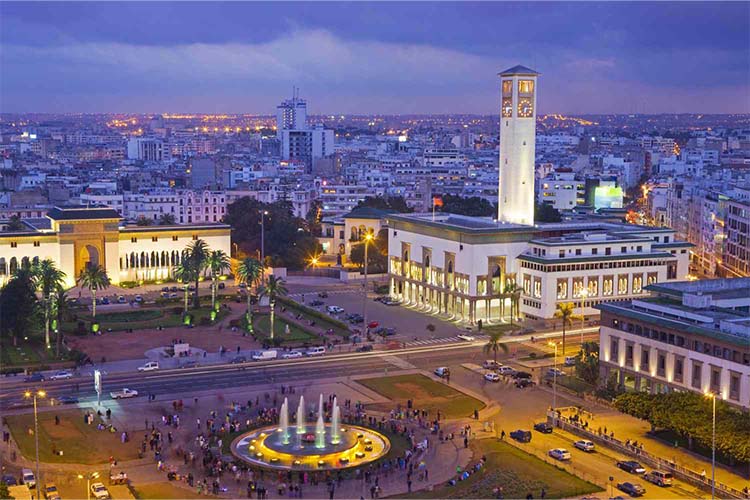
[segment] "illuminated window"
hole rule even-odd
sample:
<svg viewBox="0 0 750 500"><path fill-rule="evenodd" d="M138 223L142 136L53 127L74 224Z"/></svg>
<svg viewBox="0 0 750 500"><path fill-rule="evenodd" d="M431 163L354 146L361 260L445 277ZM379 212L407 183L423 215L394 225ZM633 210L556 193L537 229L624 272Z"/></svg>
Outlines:
<svg viewBox="0 0 750 500"><path fill-rule="evenodd" d="M610 276L604 276L602 281L603 291L603 296L610 296L613 294L614 284L614 280L613 276L609 275Z"/></svg>
<svg viewBox="0 0 750 500"><path fill-rule="evenodd" d="M504 96L507 95L511 95L512 93L512 80L504 80L502 83L502 92Z"/></svg>
<svg viewBox="0 0 750 500"><path fill-rule="evenodd" d="M573 298L577 298L581 297L581 291L583 290L584 286L584 278L573 278L573 287L572 285Z"/></svg>
<svg viewBox="0 0 750 500"><path fill-rule="evenodd" d="M632 288L632 292L636 294L642 292L642 285L643 279L642 275L635 275L633 278Z"/></svg>
<svg viewBox="0 0 750 500"><path fill-rule="evenodd" d="M568 299L568 279L557 279L557 299Z"/></svg>
<svg viewBox="0 0 750 500"><path fill-rule="evenodd" d="M533 80L519 80L518 84L519 94L532 94L534 90L534 84Z"/></svg>
<svg viewBox="0 0 750 500"><path fill-rule="evenodd" d="M623 276L618 276L618 292L617 290L618 295L627 295L628 291L628 277L625 275L621 275Z"/></svg>

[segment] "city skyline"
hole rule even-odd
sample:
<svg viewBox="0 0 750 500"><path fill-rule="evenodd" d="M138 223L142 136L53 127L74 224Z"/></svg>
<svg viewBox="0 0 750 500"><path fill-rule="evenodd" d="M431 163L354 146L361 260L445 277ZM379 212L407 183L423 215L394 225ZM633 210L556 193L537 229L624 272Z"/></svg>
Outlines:
<svg viewBox="0 0 750 500"><path fill-rule="evenodd" d="M196 3L114 4L2 4L2 112L163 112L272 114L276 101L289 95L293 84L301 88L301 96L314 103L310 114L442 114L446 113L493 114L499 102L497 71L520 63L542 72L548 84L539 96L539 113L594 114L627 113L741 113L750 111L749 65L746 56L750 6L740 3L578 4L461 3L423 4L206 4Z"/></svg>

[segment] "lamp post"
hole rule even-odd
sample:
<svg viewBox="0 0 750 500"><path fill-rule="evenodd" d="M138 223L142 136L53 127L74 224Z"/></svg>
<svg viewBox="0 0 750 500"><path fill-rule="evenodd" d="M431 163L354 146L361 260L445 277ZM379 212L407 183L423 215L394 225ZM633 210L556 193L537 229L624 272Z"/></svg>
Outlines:
<svg viewBox="0 0 750 500"><path fill-rule="evenodd" d="M712 400L712 463L711 486L711 496L712 500L715 498L715 455L716 447L715 443L716 439L716 394L712 392L707 392L706 395L708 397Z"/></svg>
<svg viewBox="0 0 750 500"><path fill-rule="evenodd" d="M557 350L558 342L550 342L547 344L554 347L553 370L553 411L556 415L556 385L557 371L556 365L557 355ZM556 417L555 415L555 421Z"/></svg>
<svg viewBox="0 0 750 500"><path fill-rule="evenodd" d="M43 390L38 390L34 392L28 391L24 392L24 397L33 399L34 417L34 428L36 459L36 482L35 487L37 500L41 499L39 492L41 488L41 479L39 469L39 453L38 430L38 422L37 399L46 397L46 392Z"/></svg>
<svg viewBox="0 0 750 500"><path fill-rule="evenodd" d="M80 474L78 476L79 479L86 479L87 500L90 500L90 480L99 478L99 473L97 472L93 472L95 473L86 474L85 476Z"/></svg>
<svg viewBox="0 0 750 500"><path fill-rule="evenodd" d="M262 209L261 214L261 263L263 272L262 275L262 281L265 285L265 256L264 241L265 233L264 226L265 216L268 215L268 211Z"/></svg>
<svg viewBox="0 0 750 500"><path fill-rule="evenodd" d="M368 248L369 242L373 239L373 235L368 230L364 237L364 282L363 305L363 319L364 331L368 333L367 310L367 290L368 268Z"/></svg>
<svg viewBox="0 0 750 500"><path fill-rule="evenodd" d="M581 297L581 335L580 333L581 350L583 349L582 344L583 346L583 331L585 327L585 302L586 298L589 294L589 290L584 286L580 293Z"/></svg>

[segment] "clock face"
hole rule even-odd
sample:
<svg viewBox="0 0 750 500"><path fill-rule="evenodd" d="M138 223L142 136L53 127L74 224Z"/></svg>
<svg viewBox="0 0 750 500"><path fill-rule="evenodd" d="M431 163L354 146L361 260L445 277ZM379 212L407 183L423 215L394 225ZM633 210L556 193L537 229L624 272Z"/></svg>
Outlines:
<svg viewBox="0 0 750 500"><path fill-rule="evenodd" d="M530 98L519 98L518 103L518 116L524 118L532 117L534 112L533 107L533 100Z"/></svg>
<svg viewBox="0 0 750 500"><path fill-rule="evenodd" d="M512 98L503 98L502 103L502 117L506 117L507 118L512 117Z"/></svg>

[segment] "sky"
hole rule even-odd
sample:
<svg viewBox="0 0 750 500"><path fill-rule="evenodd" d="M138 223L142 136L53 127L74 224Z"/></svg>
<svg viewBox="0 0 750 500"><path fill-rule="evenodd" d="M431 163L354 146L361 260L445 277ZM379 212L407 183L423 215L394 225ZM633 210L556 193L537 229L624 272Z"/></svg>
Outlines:
<svg viewBox="0 0 750 500"><path fill-rule="evenodd" d="M499 107L499 71L520 63L539 71L538 110L542 113L750 113L750 2L572 2L376 2L227 3L181 2L61 2L0 2L0 112L179 112L274 114L277 103L291 96L293 85L307 101L310 114L495 113Z"/></svg>

